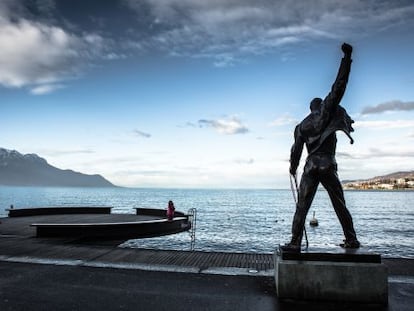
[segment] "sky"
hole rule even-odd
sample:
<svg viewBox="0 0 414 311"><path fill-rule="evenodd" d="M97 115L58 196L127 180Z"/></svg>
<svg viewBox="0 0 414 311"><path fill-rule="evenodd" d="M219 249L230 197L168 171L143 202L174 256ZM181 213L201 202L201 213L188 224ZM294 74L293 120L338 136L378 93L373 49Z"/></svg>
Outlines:
<svg viewBox="0 0 414 311"><path fill-rule="evenodd" d="M351 75L342 104L355 121L354 144L350 144L345 134L339 133L337 151L338 173L342 180L368 178L393 172L414 169L414 5L413 1L357 0L329 0L291 1L269 0L121 0L108 1L90 0L75 1L53 0L1 0L0 6L0 147L26 153L36 153L54 166L90 174L100 174L116 185L131 187L199 188L289 188L289 159L295 125L308 115L310 101L315 97L326 97L334 81L342 55L340 46L346 41L354 47ZM302 170L306 155L304 151L298 173Z"/></svg>

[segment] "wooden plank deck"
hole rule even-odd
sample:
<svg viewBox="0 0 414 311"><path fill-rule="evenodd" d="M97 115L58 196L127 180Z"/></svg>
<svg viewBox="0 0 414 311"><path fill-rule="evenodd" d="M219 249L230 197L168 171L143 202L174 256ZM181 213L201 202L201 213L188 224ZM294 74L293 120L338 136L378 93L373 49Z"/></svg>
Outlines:
<svg viewBox="0 0 414 311"><path fill-rule="evenodd" d="M116 241L104 243L91 241L87 242L74 238L36 238L36 231L29 225L34 222L45 221L45 216L2 218L0 226L0 260L17 261L39 261L70 262L74 264L97 265L136 265L152 267L162 266L193 268L198 271L214 268L237 268L249 270L268 271L273 270L273 254L246 253L229 253L194 251L137 249L123 248L116 246L123 241ZM84 221L86 216L90 221L95 221L104 215L83 215L77 220L78 215L51 215L46 217L51 222L69 222ZM124 220L126 215L113 215L113 221ZM135 219L149 216L129 215Z"/></svg>
<svg viewBox="0 0 414 311"><path fill-rule="evenodd" d="M81 261L89 263L93 262L110 264L136 264L154 266L158 265L163 266L193 267L201 269L216 268L238 268L253 269L259 271L265 271L273 269L273 254L268 254L248 253L250 254L212 252L168 250L132 249L101 245L81 244L77 244L76 241L64 240L49 240L33 238L24 238L0 235L0 259L5 260L10 259L23 258L27 258L62 261Z"/></svg>
<svg viewBox="0 0 414 311"><path fill-rule="evenodd" d="M35 262L60 264L108 266L119 267L137 266L141 268L145 266L155 270L159 267L170 267L193 268L193 272L201 272L210 268L238 268L246 271L253 270L270 274L273 272L273 255L256 253L229 253L215 252L168 250L130 249L117 247L116 240L108 244L101 243L97 244L93 241L88 242L72 239L56 238L58 239L36 238L35 231L24 218L17 217L13 219L24 226L15 226L8 222L8 218L0 218L0 261ZM414 259L381 258L389 269L390 274L403 275L414 275ZM123 242L118 240L118 244Z"/></svg>

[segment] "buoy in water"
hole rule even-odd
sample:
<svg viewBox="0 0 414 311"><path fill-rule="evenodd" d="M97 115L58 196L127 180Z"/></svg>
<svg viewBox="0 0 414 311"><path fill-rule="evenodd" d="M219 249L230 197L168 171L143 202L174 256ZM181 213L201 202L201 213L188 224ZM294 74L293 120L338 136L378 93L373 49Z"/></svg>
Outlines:
<svg viewBox="0 0 414 311"><path fill-rule="evenodd" d="M315 210L313 213L313 216L311 220L310 221L310 226L314 227L318 226L318 221L315 217Z"/></svg>

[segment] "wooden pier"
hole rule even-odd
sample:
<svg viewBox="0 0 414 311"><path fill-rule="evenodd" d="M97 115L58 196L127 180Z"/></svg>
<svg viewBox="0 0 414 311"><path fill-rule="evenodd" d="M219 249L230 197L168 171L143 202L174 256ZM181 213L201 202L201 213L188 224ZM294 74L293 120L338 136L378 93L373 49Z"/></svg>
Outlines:
<svg viewBox="0 0 414 311"><path fill-rule="evenodd" d="M154 270L184 270L197 273L205 271L211 271L222 270L243 272L255 274L270 274L273 269L273 254L245 253L228 253L178 250L157 250L125 248L117 246L126 240L125 238L99 239L72 236L66 237L38 237L36 226L40 223L47 224L52 224L56 223L65 225L104 222L108 224L124 223L140 221L157 221L157 216L142 215L105 214L72 214L50 215L34 215L23 217L9 217L0 219L0 260L15 262L31 262L93 266L118 267Z"/></svg>
<svg viewBox="0 0 414 311"><path fill-rule="evenodd" d="M273 254L253 253L230 253L201 251L138 249L118 247L125 239L102 240L88 239L77 237L60 237L56 238L46 237L36 238L36 228L30 225L35 221L45 220L45 215L27 217L9 217L0 219L0 261L13 262L27 262L66 265L110 267L145 270L164 271L184 271L196 273L229 273L251 275L272 275L274 270ZM388 266L390 273L414 275L414 261L410 259L400 259L382 258L383 262ZM57 218L64 222L98 221L101 215L73 215L52 215ZM105 221L116 222L129 220L136 221L138 216L146 220L154 216L110 214L106 216Z"/></svg>

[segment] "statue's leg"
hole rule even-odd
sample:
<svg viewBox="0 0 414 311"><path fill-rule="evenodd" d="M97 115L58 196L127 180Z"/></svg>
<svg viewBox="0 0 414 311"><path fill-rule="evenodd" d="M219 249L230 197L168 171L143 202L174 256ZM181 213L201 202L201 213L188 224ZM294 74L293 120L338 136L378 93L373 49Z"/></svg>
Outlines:
<svg viewBox="0 0 414 311"><path fill-rule="evenodd" d="M316 192L319 182L318 178L306 172L306 167L305 170L300 182L298 197L298 201L296 209L293 220L292 229L292 237L291 244L293 245L300 246L302 238L304 225L305 223L306 217Z"/></svg>
<svg viewBox="0 0 414 311"><path fill-rule="evenodd" d="M353 242L357 242L356 234L354 229L352 217L349 211L346 207L344 195L342 187L337 175L336 170L332 169L327 172L321 176L321 182L327 191L332 203L337 216L343 229L344 234L347 241L351 243Z"/></svg>

